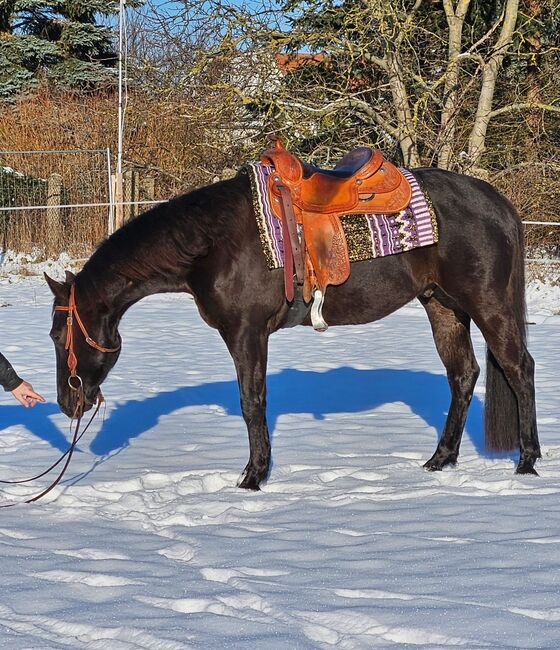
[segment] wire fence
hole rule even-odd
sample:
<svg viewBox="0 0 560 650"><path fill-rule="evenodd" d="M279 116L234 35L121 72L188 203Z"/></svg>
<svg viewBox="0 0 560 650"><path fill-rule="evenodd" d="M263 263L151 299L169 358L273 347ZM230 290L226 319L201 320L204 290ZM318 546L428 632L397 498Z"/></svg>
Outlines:
<svg viewBox="0 0 560 650"><path fill-rule="evenodd" d="M109 149L90 150L30 151L0 151L0 249L26 253L39 251L44 257L55 256L65 251L76 257L87 257L98 243L115 229L115 183L111 167L111 153ZM153 204L164 202L153 198L161 193L156 176L129 169L123 175L122 217L125 222ZM528 241L534 228L560 227L560 221L542 221L524 220ZM542 260L531 255L530 263L557 263L554 259Z"/></svg>
<svg viewBox="0 0 560 650"><path fill-rule="evenodd" d="M112 202L110 152L106 150L68 150L62 151L0 151L0 220L2 248L25 252L41 247L46 255L56 254L63 250L71 250L73 254L83 254L94 246L107 232Z"/></svg>

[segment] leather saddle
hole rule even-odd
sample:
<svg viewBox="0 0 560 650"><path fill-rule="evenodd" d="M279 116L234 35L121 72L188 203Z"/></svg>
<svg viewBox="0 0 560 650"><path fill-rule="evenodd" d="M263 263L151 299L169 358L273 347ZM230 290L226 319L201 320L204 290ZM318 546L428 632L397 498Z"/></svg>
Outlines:
<svg viewBox="0 0 560 650"><path fill-rule="evenodd" d="M268 183L269 201L274 214L282 223L285 252L285 275L286 297L291 302L294 297L293 278L294 266L298 285L303 285L303 300L308 303L314 298L311 315L314 329L325 330L327 325L322 316L322 306L326 289L329 284L342 284L350 275L350 264L347 245L340 219L345 215L373 213L398 213L407 207L411 199L411 186L401 171L383 157L381 151L367 147L357 147L344 156L332 170L325 170L304 162L285 149L278 138L272 137L275 146L264 151L260 162L271 167Z"/></svg>

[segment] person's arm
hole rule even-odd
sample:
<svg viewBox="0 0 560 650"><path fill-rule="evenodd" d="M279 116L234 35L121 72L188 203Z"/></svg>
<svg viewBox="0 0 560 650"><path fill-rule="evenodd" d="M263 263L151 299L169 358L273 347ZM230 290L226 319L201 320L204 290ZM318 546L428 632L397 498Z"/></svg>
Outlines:
<svg viewBox="0 0 560 650"><path fill-rule="evenodd" d="M23 381L17 374L12 366L5 356L0 353L0 383L6 392L10 392L17 388Z"/></svg>
<svg viewBox="0 0 560 650"><path fill-rule="evenodd" d="M19 377L7 359L0 353L0 383L6 392L11 392L16 400L26 407L33 407L38 402L45 402L45 399L39 393L35 392L32 386L29 382L25 381Z"/></svg>

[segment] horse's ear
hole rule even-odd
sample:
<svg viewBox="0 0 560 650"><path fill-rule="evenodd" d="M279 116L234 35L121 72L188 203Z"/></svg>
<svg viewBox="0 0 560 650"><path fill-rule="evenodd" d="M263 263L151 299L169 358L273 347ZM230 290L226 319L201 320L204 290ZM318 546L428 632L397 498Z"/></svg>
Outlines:
<svg viewBox="0 0 560 650"><path fill-rule="evenodd" d="M73 284L76 278L76 276L71 271L67 270L65 272L66 282L69 284Z"/></svg>
<svg viewBox="0 0 560 650"><path fill-rule="evenodd" d="M53 279L44 272L44 277L48 285L55 297L60 301L67 299L68 293L68 288L66 284L57 281Z"/></svg>

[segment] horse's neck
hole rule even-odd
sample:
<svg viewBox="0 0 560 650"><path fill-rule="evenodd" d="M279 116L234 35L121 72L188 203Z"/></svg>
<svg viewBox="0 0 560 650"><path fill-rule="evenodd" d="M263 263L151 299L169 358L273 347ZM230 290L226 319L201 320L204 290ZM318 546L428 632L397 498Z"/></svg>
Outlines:
<svg viewBox="0 0 560 650"><path fill-rule="evenodd" d="M85 291L96 294L97 300L105 305L112 319L119 321L127 310L140 300L148 296L159 293L187 291L188 287L178 281L174 282L167 278L155 276L146 279L131 280L117 273L108 273L93 277L84 274L80 279L80 284Z"/></svg>
<svg viewBox="0 0 560 650"><path fill-rule="evenodd" d="M119 262L115 264L105 268L92 264L86 266L78 276L78 289L91 296L108 310L111 320L120 321L125 312L136 303L146 297L157 293L178 292L189 291L188 287L185 281L177 274L166 274L159 271L157 265L153 265L143 277L133 277L119 266ZM184 267L181 271L184 277L185 271Z"/></svg>
<svg viewBox="0 0 560 650"><path fill-rule="evenodd" d="M238 218L236 226L251 206L246 197L250 189L248 178L237 177L228 181L196 190L185 196L144 213L112 235L96 252L84 267L82 273L95 287L111 314L116 313L119 319L134 303L151 294L170 292L190 292L189 284L199 260L207 258L209 251L221 241L229 241L233 220L224 218L222 205L229 205Z"/></svg>
<svg viewBox="0 0 560 650"><path fill-rule="evenodd" d="M172 210L167 206L162 206L140 216L115 233L99 247L84 267L80 275L84 285L90 284L112 314L117 312L119 319L128 308L143 298L156 293L188 291L186 279L195 261L208 250L208 239L195 220L188 217L189 205L176 204Z"/></svg>

